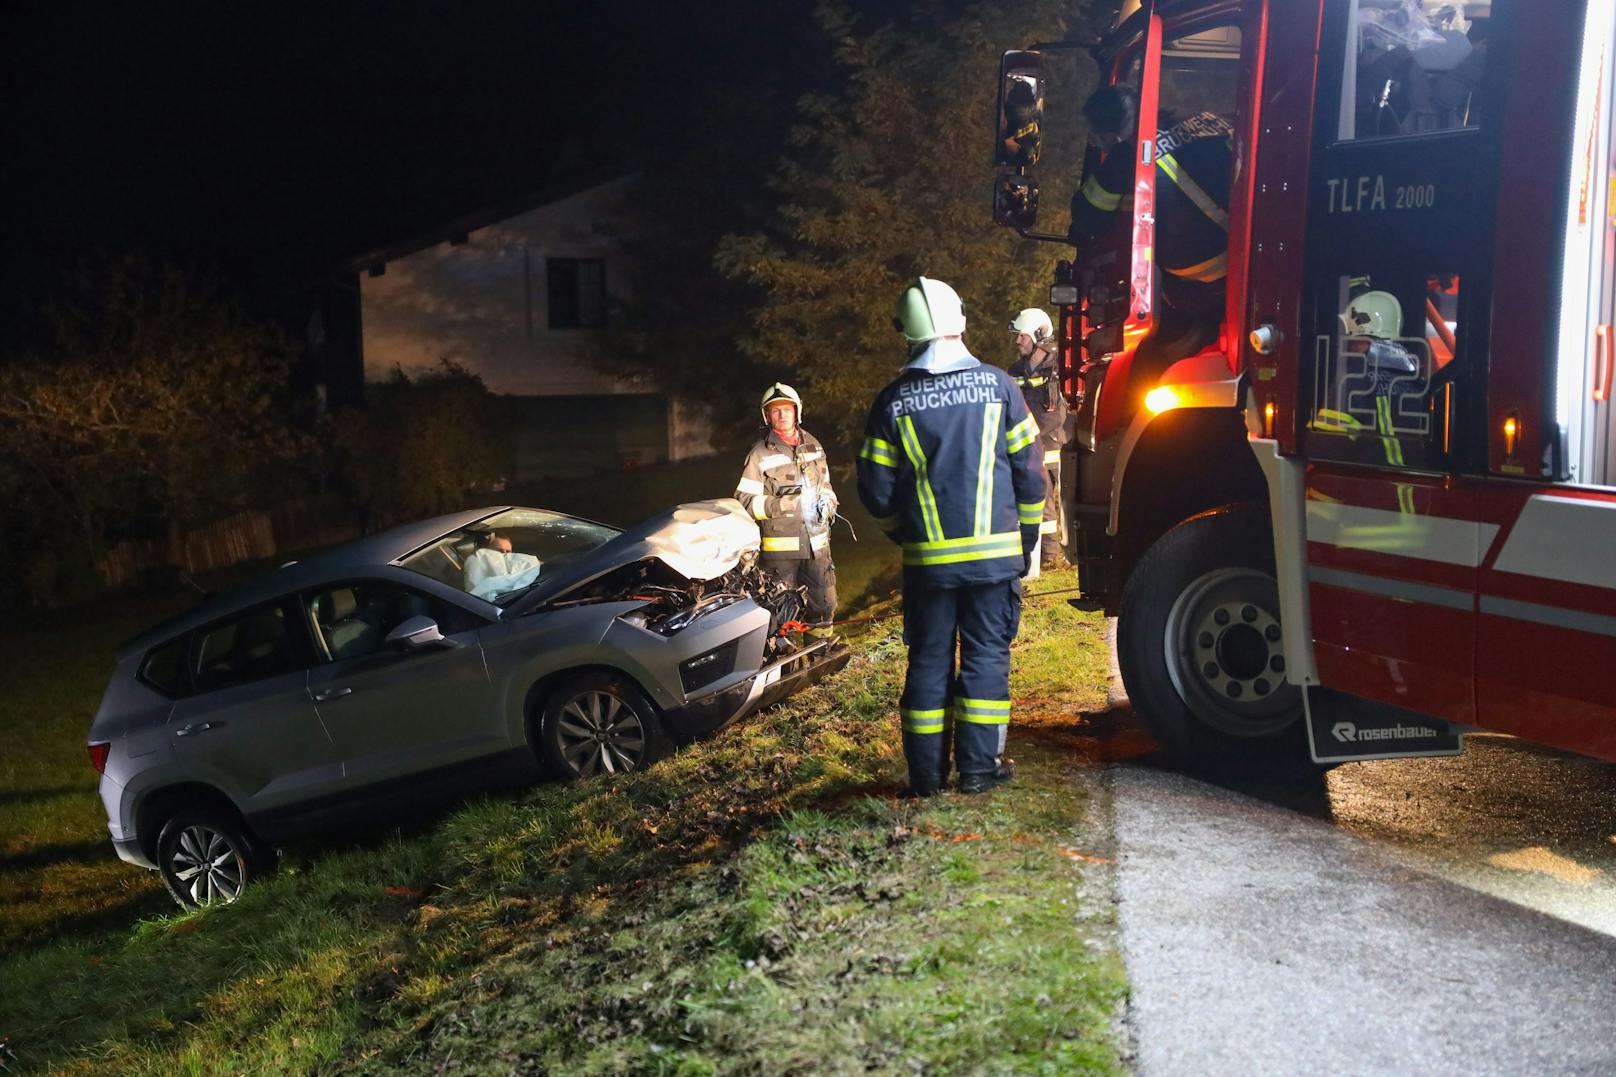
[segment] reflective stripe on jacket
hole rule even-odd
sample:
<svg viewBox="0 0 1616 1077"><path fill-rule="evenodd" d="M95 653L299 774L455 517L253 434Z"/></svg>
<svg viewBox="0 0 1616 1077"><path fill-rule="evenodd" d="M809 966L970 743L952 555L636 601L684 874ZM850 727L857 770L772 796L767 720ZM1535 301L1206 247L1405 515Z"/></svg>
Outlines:
<svg viewBox="0 0 1616 1077"><path fill-rule="evenodd" d="M827 525L809 525L816 493L835 500L823 446L810 434L799 428L799 443L794 447L786 444L771 430L749 451L735 495L757 521L762 535L761 560L802 560L828 550L830 538Z"/></svg>
<svg viewBox="0 0 1616 1077"><path fill-rule="evenodd" d="M1038 427L1044 450L1056 453L1054 463L1059 463L1058 450L1065 443L1068 409L1066 400L1061 391L1056 356L1038 347L1029 357L1016 359L1009 369L1009 373L1020 389L1024 400Z"/></svg>
<svg viewBox="0 0 1616 1077"><path fill-rule="evenodd" d="M1213 113L1203 111L1158 133L1156 141L1156 261L1168 275L1186 283L1221 286L1227 274L1227 216L1232 170L1232 125ZM1095 173L1086 178L1072 201L1071 239L1080 245L1091 241L1107 229L1134 181L1134 157L1123 145L1109 153Z"/></svg>
<svg viewBox="0 0 1616 1077"><path fill-rule="evenodd" d="M860 498L882 529L902 545L905 577L933 587L1002 581L1020 576L1041 524L1045 487L1039 431L1014 381L1002 370L966 356L967 362L941 373L910 367L877 396L868 417L857 469Z"/></svg>

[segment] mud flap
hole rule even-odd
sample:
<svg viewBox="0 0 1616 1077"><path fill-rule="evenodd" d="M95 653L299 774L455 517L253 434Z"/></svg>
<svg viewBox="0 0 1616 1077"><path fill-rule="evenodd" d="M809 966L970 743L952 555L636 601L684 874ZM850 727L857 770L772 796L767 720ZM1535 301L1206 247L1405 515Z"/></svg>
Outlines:
<svg viewBox="0 0 1616 1077"><path fill-rule="evenodd" d="M1315 686L1304 689L1304 704L1310 752L1315 763L1337 763L1375 759L1459 755L1462 751L1462 728L1439 719Z"/></svg>
<svg viewBox="0 0 1616 1077"><path fill-rule="evenodd" d="M1106 505L1077 504L1072 509L1074 532L1070 537L1072 541L1065 551L1068 560L1077 565L1080 591L1084 597L1102 600L1109 593L1111 566L1111 540L1106 531L1110 511Z"/></svg>

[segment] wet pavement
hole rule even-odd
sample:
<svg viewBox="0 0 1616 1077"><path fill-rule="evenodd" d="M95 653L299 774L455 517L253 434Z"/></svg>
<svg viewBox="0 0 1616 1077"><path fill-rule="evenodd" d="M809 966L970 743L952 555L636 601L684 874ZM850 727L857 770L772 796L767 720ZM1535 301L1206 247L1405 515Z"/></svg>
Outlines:
<svg viewBox="0 0 1616 1077"><path fill-rule="evenodd" d="M1561 753L1506 736L1471 735L1460 757L1351 764L1333 770L1326 778L1326 797L1316 805L1317 813L1346 831L1372 841L1409 864L1468 887L1616 937L1616 765Z"/></svg>
<svg viewBox="0 0 1616 1077"><path fill-rule="evenodd" d="M1499 736L1472 736L1462 757L1348 764L1301 786L1221 786L1155 766L1124 713L1093 724L1109 760L1115 830L1120 933L1132 983L1129 1024L1144 1075L1229 1073L1616 1074L1616 768Z"/></svg>

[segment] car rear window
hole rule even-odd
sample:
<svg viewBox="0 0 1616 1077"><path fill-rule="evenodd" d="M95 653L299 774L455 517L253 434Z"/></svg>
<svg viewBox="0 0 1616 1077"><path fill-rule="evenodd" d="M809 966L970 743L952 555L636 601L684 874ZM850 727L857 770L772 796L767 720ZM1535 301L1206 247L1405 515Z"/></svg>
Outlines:
<svg viewBox="0 0 1616 1077"><path fill-rule="evenodd" d="M140 680L167 696L176 697L182 694L184 683L184 662L187 638L183 636L159 646L148 652L138 674Z"/></svg>
<svg viewBox="0 0 1616 1077"><path fill-rule="evenodd" d="M275 676L298 668L287 617L279 605L263 607L196 633L194 676L198 691L210 691Z"/></svg>

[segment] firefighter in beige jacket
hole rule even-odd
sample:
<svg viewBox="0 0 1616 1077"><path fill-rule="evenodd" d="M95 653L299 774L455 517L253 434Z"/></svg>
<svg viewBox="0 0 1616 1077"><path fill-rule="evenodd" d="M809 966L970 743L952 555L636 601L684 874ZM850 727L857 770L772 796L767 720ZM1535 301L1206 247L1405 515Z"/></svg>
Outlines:
<svg viewBox="0 0 1616 1077"><path fill-rule="evenodd" d="M803 404L799 395L790 385L775 383L762 395L761 410L767 429L749 453L735 494L759 525L762 536L760 560L766 570L789 586L807 586L806 621L825 626L834 618L836 603L836 578L830 550L830 529L838 506L822 444L799 426Z"/></svg>

